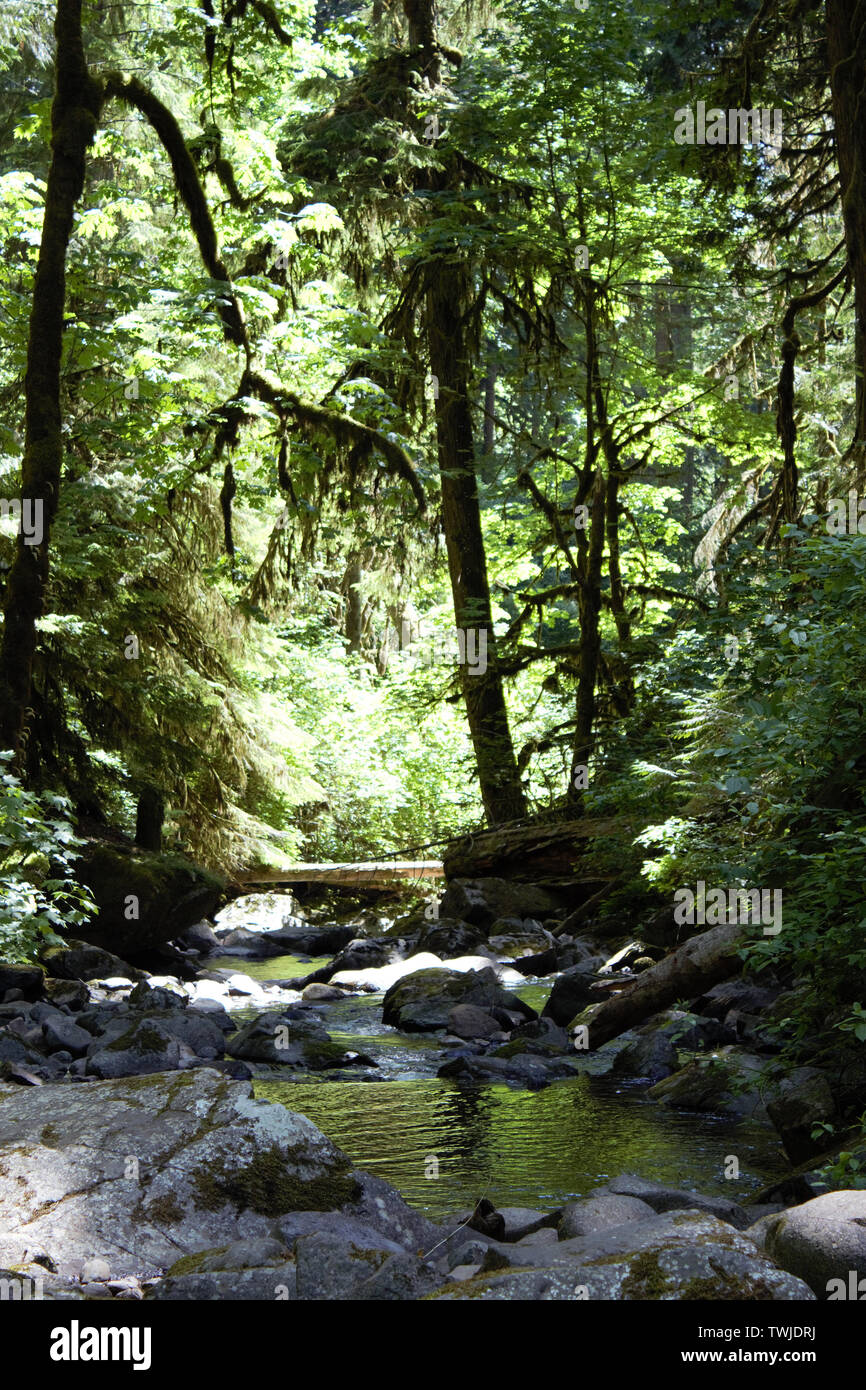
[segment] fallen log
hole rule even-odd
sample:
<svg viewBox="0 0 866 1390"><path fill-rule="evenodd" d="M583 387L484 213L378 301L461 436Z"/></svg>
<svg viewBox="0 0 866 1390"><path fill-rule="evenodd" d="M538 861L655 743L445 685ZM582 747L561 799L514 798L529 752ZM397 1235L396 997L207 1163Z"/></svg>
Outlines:
<svg viewBox="0 0 866 1390"><path fill-rule="evenodd" d="M588 1025L588 1045L593 1051L618 1035L681 999L700 995L712 986L734 974L742 962L735 952L742 943L742 924L733 923L719 926L691 938L652 968L648 969L613 997L584 1011L580 1016L580 1023Z"/></svg>
<svg viewBox="0 0 866 1390"><path fill-rule="evenodd" d="M573 875L575 863L586 850L591 839L599 837L625 837L629 844L642 826L624 816L595 820L584 818L557 823L541 823L533 825L507 825L465 837L450 845L443 857L445 879L492 877L538 881L543 878Z"/></svg>
<svg viewBox="0 0 866 1390"><path fill-rule="evenodd" d="M357 863L320 864L304 863L292 865L282 869L264 869L236 874L235 881L246 889L257 886L297 883L318 883L343 887L385 888L407 879L414 881L438 880L444 876L441 861L428 860L424 861L381 861Z"/></svg>

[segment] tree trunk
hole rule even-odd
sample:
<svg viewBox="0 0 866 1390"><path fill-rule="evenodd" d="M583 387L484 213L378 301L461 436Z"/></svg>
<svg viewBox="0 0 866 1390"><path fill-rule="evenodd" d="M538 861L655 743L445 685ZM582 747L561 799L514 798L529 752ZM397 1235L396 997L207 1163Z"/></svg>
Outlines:
<svg viewBox="0 0 866 1390"><path fill-rule="evenodd" d="M866 12L859 0L826 0L827 49L837 156L840 174L843 218L848 260L854 284L855 332L855 428L853 453L859 489L866 487L866 115L863 108L864 74L866 70Z"/></svg>
<svg viewBox="0 0 866 1390"><path fill-rule="evenodd" d="M102 98L101 87L88 73L81 32L81 0L58 0L54 29L56 41L56 86L51 117L51 160L47 180L42 235L32 301L25 382L25 440L22 467L22 498L29 504L38 523L38 544L27 544L37 536L19 533L15 559L9 576L5 600L3 640L0 649L0 746L14 749L19 760L26 734L38 620L43 614L49 574L50 529L57 510L64 452L60 400L60 385L67 251L72 229L75 205L83 189L87 148L95 136Z"/></svg>
<svg viewBox="0 0 866 1390"><path fill-rule="evenodd" d="M511 736L501 674L497 661L478 492L470 401L470 376L464 316L471 301L470 276L460 250L449 246L427 266L426 326L431 372L437 378L436 427L442 495L442 519L445 532L456 625L464 635L460 679L487 820L493 825L523 816L526 808ZM419 50L419 69L433 92L441 87L441 66L437 44L434 0L403 0L410 50ZM444 192L450 187L448 170L426 171L419 184Z"/></svg>
<svg viewBox="0 0 866 1390"><path fill-rule="evenodd" d="M478 769L481 792L488 820L493 825L525 815L525 805L510 731L501 674L498 669L475 464L465 339L461 321L469 296L468 273L462 261L442 258L430 264L427 293L427 327L431 368L439 383L439 398L436 404L436 425L441 484L443 528L445 532L456 625L466 635L459 677ZM470 664L470 651L476 659Z"/></svg>
<svg viewBox="0 0 866 1390"><path fill-rule="evenodd" d="M161 793L155 788L148 786L143 789L138 798L135 839L137 845L147 850L158 851L162 850L162 835L165 812L165 805Z"/></svg>
<svg viewBox="0 0 866 1390"><path fill-rule="evenodd" d="M346 597L345 633L348 643L348 652L360 654L362 647L363 623L363 608L360 590L362 574L360 556L356 553L350 556L342 587Z"/></svg>
<svg viewBox="0 0 866 1390"><path fill-rule="evenodd" d="M588 768L594 748L594 726L596 707L595 690L601 651L600 624L601 600L601 581L605 536L605 486L600 469L596 475L589 506L589 540L578 599L581 635L575 732L572 755L571 772L567 798L571 805L582 804L584 783L582 768Z"/></svg>
<svg viewBox="0 0 866 1390"><path fill-rule="evenodd" d="M740 968L741 962L735 951L741 940L743 928L738 922L719 926L692 938L621 991L581 1016L588 1025L589 1044L593 1050L681 999L700 995L713 985L731 976Z"/></svg>
<svg viewBox="0 0 866 1390"><path fill-rule="evenodd" d="M618 838L630 843L640 827L637 822L627 817L598 819L582 818L564 822L522 826L504 826L459 840L449 845L442 858L446 879L490 877L539 880L576 874L575 864L587 850L588 840Z"/></svg>

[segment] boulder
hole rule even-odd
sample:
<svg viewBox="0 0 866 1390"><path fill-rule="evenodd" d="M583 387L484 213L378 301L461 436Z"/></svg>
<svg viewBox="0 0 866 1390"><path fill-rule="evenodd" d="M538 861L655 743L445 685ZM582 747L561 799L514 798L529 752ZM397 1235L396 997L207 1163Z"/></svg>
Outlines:
<svg viewBox="0 0 866 1390"><path fill-rule="evenodd" d="M537 921L530 919L507 918L498 920L492 924L488 937L488 947L498 956L514 959L553 950L556 938Z"/></svg>
<svg viewBox="0 0 866 1390"><path fill-rule="evenodd" d="M38 998L42 990L43 982L43 971L38 966L26 965L0 961L0 1001L2 1001L8 992L15 990L20 991L19 997L30 1000Z"/></svg>
<svg viewBox="0 0 866 1390"><path fill-rule="evenodd" d="M671 1075L679 1066L677 1049L669 1035L669 1030L661 1029L652 1024L624 1033L618 1041L627 1044L618 1050L613 1062L613 1071L621 1075L645 1079L656 1082Z"/></svg>
<svg viewBox="0 0 866 1390"><path fill-rule="evenodd" d="M779 1084L777 1094L767 1104L767 1114L779 1134L786 1152L792 1163L796 1165L821 1152L826 1146L826 1140L812 1141L812 1127L819 1123L830 1123L837 1113L834 1098L826 1076L814 1067L800 1067L784 1077Z"/></svg>
<svg viewBox="0 0 866 1390"><path fill-rule="evenodd" d="M598 973L607 974L627 968L632 969L637 960L643 958L649 959L650 966L655 963L652 957L653 950L659 959L665 953L657 948L647 948L641 941L631 941L607 959Z"/></svg>
<svg viewBox="0 0 866 1390"><path fill-rule="evenodd" d="M624 1174L608 1182L606 1190L615 1195L639 1199L657 1213L664 1213L677 1210L697 1210L713 1216L741 1230L746 1228L753 1220L750 1210L727 1198L703 1195L682 1189L674 1188L632 1175Z"/></svg>
<svg viewBox="0 0 866 1390"><path fill-rule="evenodd" d="M313 1301L372 1301L413 1300L424 1296L442 1283L443 1276L435 1264L405 1250L394 1253L381 1249L378 1241L360 1246L333 1233L320 1233L299 1237L295 1249L298 1299Z"/></svg>
<svg viewBox="0 0 866 1390"><path fill-rule="evenodd" d="M498 1037L502 1035L502 1025L487 1012L471 1004L459 1004L451 1009L448 1018L448 1031L461 1039Z"/></svg>
<svg viewBox="0 0 866 1390"><path fill-rule="evenodd" d="M485 932L480 926L457 920L439 917L439 920L425 925L417 940L417 950L431 953L442 959L446 959L473 953L486 939Z"/></svg>
<svg viewBox="0 0 866 1390"><path fill-rule="evenodd" d="M558 1230L558 1239L564 1240L579 1236L587 1236L606 1229L652 1218L657 1214L653 1207L636 1197L600 1192L580 1201L569 1203L565 1206Z"/></svg>
<svg viewBox="0 0 866 1390"><path fill-rule="evenodd" d="M196 1055L188 1049L159 1022L149 1019L140 1019L126 1026L120 1036L107 1043L102 1039L92 1043L85 1070L89 1075L104 1079L136 1076L175 1070L186 1060Z"/></svg>
<svg viewBox="0 0 866 1390"><path fill-rule="evenodd" d="M591 990L595 977L580 964L563 971L556 980L542 1012L543 1016L552 1018L554 1022L565 1027L590 1003L598 1001L599 995Z"/></svg>
<svg viewBox="0 0 866 1390"><path fill-rule="evenodd" d="M336 924L320 928L308 924L303 926L283 927L268 933L269 938L279 945L281 953L309 955L314 957L331 955L344 949L354 940L358 940L356 926Z"/></svg>
<svg viewBox="0 0 866 1390"><path fill-rule="evenodd" d="M443 1064L436 1073L440 1078L480 1084L501 1083L513 1083L535 1090L542 1089L556 1080L573 1078L579 1070L577 1063L569 1058L561 1057L545 1057L528 1054L505 1056L459 1056Z"/></svg>
<svg viewBox="0 0 866 1390"><path fill-rule="evenodd" d="M448 1283L430 1296L453 1301L466 1299L552 1301L614 1300L625 1301L809 1300L815 1298L807 1284L758 1255L753 1242L714 1217L697 1212L671 1212L549 1245L498 1246L485 1255L480 1272L466 1281ZM502 1259L523 1268L501 1268Z"/></svg>
<svg viewBox="0 0 866 1390"><path fill-rule="evenodd" d="M715 984L693 1003L692 1011L701 1015L722 1020L733 1009L752 1015L769 1015L781 989L752 984L748 980L734 978Z"/></svg>
<svg viewBox="0 0 866 1390"><path fill-rule="evenodd" d="M353 1216L334 1211L330 1212L291 1212L281 1216L272 1229L273 1236L293 1253L298 1240L314 1234L325 1234L337 1240L346 1247L353 1244L359 1248L396 1253L411 1247L411 1243L401 1243L382 1233L374 1224L362 1221Z"/></svg>
<svg viewBox="0 0 866 1390"><path fill-rule="evenodd" d="M490 968L457 972L439 968L418 970L398 980L388 988L383 1000L383 1023L411 1032L433 1031L448 1028L450 1012L456 1004L471 1004L488 1012L494 1012L497 1008L512 1011L527 1019L536 1018L535 1011L501 986L494 971Z"/></svg>
<svg viewBox="0 0 866 1390"><path fill-rule="evenodd" d="M525 956L511 960L514 969L524 976L543 977L555 973L559 967L558 952L552 948L537 954Z"/></svg>
<svg viewBox="0 0 866 1390"><path fill-rule="evenodd" d="M84 981L74 980L58 979L46 976L43 982L43 991L47 999L58 1007L65 1006L76 1012L86 1009L90 1001L90 993Z"/></svg>
<svg viewBox="0 0 866 1390"><path fill-rule="evenodd" d="M370 1058L358 1053L348 1053L344 1047L333 1042L317 1018L311 1018L299 1010L267 1012L246 1023L225 1045L228 1056L248 1061L263 1062L304 1070L317 1071L350 1065L376 1065Z"/></svg>
<svg viewBox="0 0 866 1390"><path fill-rule="evenodd" d="M342 981L347 982L353 976L384 966L398 956L400 943L399 939L383 938L369 939L352 937L334 957L331 962L306 976L304 983L329 983L338 972Z"/></svg>
<svg viewBox="0 0 866 1390"><path fill-rule="evenodd" d="M748 1235L785 1270L805 1281L816 1295L821 1299L846 1300L856 1296L858 1301L866 1300L866 1190L846 1190L826 1193L789 1210L766 1216L749 1228Z"/></svg>
<svg viewBox="0 0 866 1390"><path fill-rule="evenodd" d="M442 1230L421 1213L408 1205L397 1190L384 1180L362 1171L353 1171L352 1176L355 1183L355 1191L350 1201L341 1206L341 1213L370 1226L405 1249L415 1252L430 1252L434 1245L439 1246L438 1255L451 1248L455 1238L450 1228Z"/></svg>
<svg viewBox="0 0 866 1390"><path fill-rule="evenodd" d="M51 1053L61 1050L68 1051L73 1057L82 1056L93 1042L91 1034L77 1025L71 1017L60 1015L59 1017L46 1019L42 1024L42 1031L46 1046Z"/></svg>
<svg viewBox="0 0 866 1390"><path fill-rule="evenodd" d="M267 933L242 927L237 927L230 930L219 933L217 949L220 955L242 956L251 960L264 960L285 954L286 948L275 940L275 933Z"/></svg>
<svg viewBox="0 0 866 1390"><path fill-rule="evenodd" d="M326 1001L332 1001L344 998L346 993L343 989L327 984L314 982L305 986L301 994L302 999L309 1002Z"/></svg>
<svg viewBox="0 0 866 1390"><path fill-rule="evenodd" d="M491 877L472 880L457 878L450 881L439 903L440 916L458 919L488 929L500 918L541 919L555 915L562 905L562 897L536 884L513 882Z"/></svg>
<svg viewBox="0 0 866 1390"><path fill-rule="evenodd" d="M70 940L63 946L48 947L42 954L42 960L49 975L58 979L85 981L118 977L126 981L146 980L146 973L130 965L106 949L83 940Z"/></svg>
<svg viewBox="0 0 866 1390"><path fill-rule="evenodd" d="M76 864L76 878L90 889L99 910L92 922L77 929L82 940L121 955L133 955L137 952L169 941L215 911L225 885L223 881L180 855L147 852L138 847L90 841ZM134 909L138 915L131 918L128 914Z"/></svg>
<svg viewBox="0 0 866 1390"><path fill-rule="evenodd" d="M96 1041L91 1045L91 1053L100 1048L111 1047L120 1050L127 1045L127 1035L149 1025L159 1028L166 1035L189 1047L195 1055L209 1060L222 1057L225 1047L223 1031L217 1020L195 1010L181 1006L153 1010L132 1008L127 1000L127 1007L105 1016ZM85 1028L91 1017L89 1011L78 1020Z"/></svg>
<svg viewBox="0 0 866 1390"><path fill-rule="evenodd" d="M192 1072L96 1082L87 1085L22 1089L0 1097L0 1264L25 1264L31 1251L46 1252L59 1273L78 1274L87 1259L106 1259L115 1275L138 1274L149 1277L174 1264L179 1249L191 1254L244 1238L270 1236L274 1222L287 1211L336 1210L361 1195L347 1159L309 1120L276 1104L253 1100L250 1082L231 1081L209 1068Z"/></svg>
<svg viewBox="0 0 866 1390"><path fill-rule="evenodd" d="M731 1048L722 1048L687 1066L655 1084L647 1094L668 1106L760 1119L766 1115L760 1083L766 1059Z"/></svg>
<svg viewBox="0 0 866 1390"><path fill-rule="evenodd" d="M211 953L219 949L219 941L212 924L205 919L186 928L176 939L181 946L190 949L197 950L202 954Z"/></svg>
<svg viewBox="0 0 866 1390"><path fill-rule="evenodd" d="M0 1077L30 1084L39 1084L46 1080L55 1079L65 1071L65 1065L56 1058L45 1055L41 1029L34 1029L25 1039L13 1027L0 1028Z"/></svg>

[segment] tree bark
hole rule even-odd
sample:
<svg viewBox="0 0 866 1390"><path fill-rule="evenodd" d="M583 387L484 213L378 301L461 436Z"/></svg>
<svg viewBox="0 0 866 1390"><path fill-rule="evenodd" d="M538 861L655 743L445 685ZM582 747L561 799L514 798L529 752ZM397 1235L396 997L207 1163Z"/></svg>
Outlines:
<svg viewBox="0 0 866 1390"><path fill-rule="evenodd" d="M596 708L595 690L601 652L600 622L601 604L601 581L605 536L605 485L600 469L596 475L589 506L589 539L578 600L581 633L575 733L572 754L571 772L567 798L571 805L583 804L580 769L588 767L594 748L594 727Z"/></svg>
<svg viewBox="0 0 866 1390"><path fill-rule="evenodd" d="M857 471L858 488L866 487L866 106L863 101L866 81L866 12L860 0L826 0L826 34L836 149L840 175L843 219L848 260L854 287L855 331L855 426L853 455Z"/></svg>
<svg viewBox="0 0 866 1390"><path fill-rule="evenodd" d="M359 554L355 553L350 556L343 582L343 590L346 597L345 632L349 653L360 653L362 648L363 622L363 608L360 590L362 572Z"/></svg>
<svg viewBox="0 0 866 1390"><path fill-rule="evenodd" d="M486 670L479 659L473 666L464 658L459 668L462 691L477 764L481 793L489 823L493 825L525 815L525 805L510 730L501 673L498 668L476 473L465 340L461 321L470 293L468 272L462 261L440 257L430 264L427 293L427 324L431 369L439 382L439 398L436 404L436 425L442 497L442 511L456 624L464 633L476 633L474 649L467 634L465 656L473 649L477 657L486 647Z"/></svg>
<svg viewBox="0 0 866 1390"><path fill-rule="evenodd" d="M161 793L155 788L147 786L141 792L138 798L135 839L135 843L142 848L153 851L160 851L162 847L162 836L165 813L165 804Z"/></svg>
<svg viewBox="0 0 866 1390"><path fill-rule="evenodd" d="M735 973L742 964L735 951L742 938L742 924L735 923L719 926L692 938L617 994L583 1014L581 1019L587 1024L590 1047L594 1050L618 1035L683 998L696 996Z"/></svg>
<svg viewBox="0 0 866 1390"><path fill-rule="evenodd" d="M575 863L587 850L587 841L593 839L624 838L628 843L640 829L638 823L626 817L598 819L582 818L565 822L520 826L504 826L462 839L449 845L442 858L446 879L490 877L540 880L546 878L567 876L576 874Z"/></svg>
<svg viewBox="0 0 866 1390"><path fill-rule="evenodd" d="M56 41L56 83L51 118L51 158L47 181L42 233L31 308L25 386L25 440L22 467L22 498L30 503L41 520L39 544L29 544L22 530L7 584L2 645L0 649L0 746L13 749L19 762L26 737L38 619L43 615L49 575L50 528L57 511L64 453L60 399L60 385L67 254L76 203L83 190L87 150L95 135L102 102L102 87L89 75L80 27L82 0L58 0L54 29Z"/></svg>
<svg viewBox="0 0 866 1390"><path fill-rule="evenodd" d="M487 819L492 826L524 815L526 808L510 731L501 674L497 661L486 560L481 523L470 400L470 377L465 316L472 298L469 272L460 249L448 246L428 264L426 288L426 326L431 372L438 381L436 428L442 496L442 519L445 532L456 625L467 635L459 676ZM441 66L435 28L434 0L404 0L411 50L419 50L419 70L433 91L441 86ZM449 172L440 170L424 177L439 193L449 190ZM480 657L482 640L486 653L484 661L469 662L469 629L476 635L475 656Z"/></svg>

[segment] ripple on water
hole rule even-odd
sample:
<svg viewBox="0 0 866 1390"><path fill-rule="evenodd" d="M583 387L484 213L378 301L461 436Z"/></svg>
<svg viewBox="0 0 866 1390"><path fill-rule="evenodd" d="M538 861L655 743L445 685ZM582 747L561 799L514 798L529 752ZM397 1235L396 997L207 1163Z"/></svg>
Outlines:
<svg viewBox="0 0 866 1390"><path fill-rule="evenodd" d="M740 1198L788 1169L774 1138L761 1126L701 1114L672 1111L647 1100L639 1091L605 1080L582 1077L534 1093L502 1086L467 1087L429 1077L374 1086L348 1082L316 1084L255 1081L255 1094L305 1114L351 1157L353 1162L396 1185L408 1201L439 1220L470 1206L484 1192L499 1206L553 1207L581 1195L622 1172L633 1172L659 1182ZM724 1163L729 1154L739 1156L740 1181L724 1180ZM438 1160L439 1178L428 1178L431 1155Z"/></svg>

